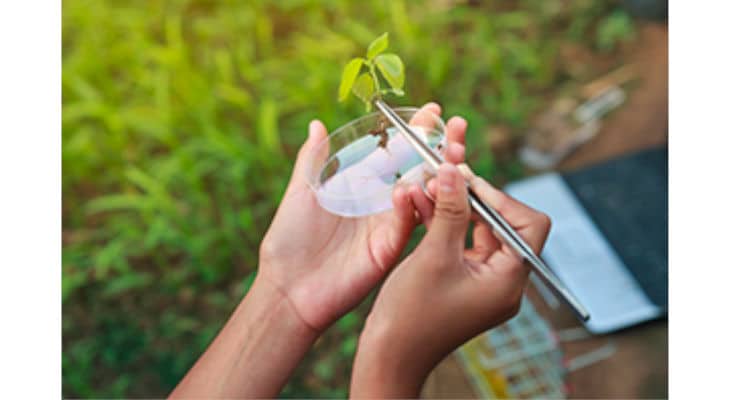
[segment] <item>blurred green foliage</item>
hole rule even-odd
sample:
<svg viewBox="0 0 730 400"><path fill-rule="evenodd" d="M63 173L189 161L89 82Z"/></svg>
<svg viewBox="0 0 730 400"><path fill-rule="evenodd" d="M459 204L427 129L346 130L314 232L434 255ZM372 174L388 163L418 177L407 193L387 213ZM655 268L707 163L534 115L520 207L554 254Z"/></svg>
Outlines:
<svg viewBox="0 0 730 400"><path fill-rule="evenodd" d="M624 11L616 11L601 21L597 28L597 48L603 51L613 50L618 43L631 39L634 35L634 30L632 22L629 16Z"/></svg>
<svg viewBox="0 0 730 400"><path fill-rule="evenodd" d="M514 161L496 162L488 148L489 127L498 123L518 131L564 77L558 55L561 43L577 43L592 49L609 49L631 29L612 2L541 0L492 2L426 1L333 1L289 0L273 1L166 1L64 0L63 5L63 151L63 397L159 397L167 394L206 347L252 282L257 264L258 245L285 188L298 145L305 139L307 122L316 116L332 129L362 113L357 104L338 104L337 87L345 61L364 51L369 41L381 32L390 31L390 48L402 56L409 74L401 104L421 104L432 99L443 103L447 115L460 114L470 121L469 158L477 171L498 181L519 176L521 169ZM366 310L361 308L347 315L318 341L285 390L284 396L346 397L350 366Z"/></svg>

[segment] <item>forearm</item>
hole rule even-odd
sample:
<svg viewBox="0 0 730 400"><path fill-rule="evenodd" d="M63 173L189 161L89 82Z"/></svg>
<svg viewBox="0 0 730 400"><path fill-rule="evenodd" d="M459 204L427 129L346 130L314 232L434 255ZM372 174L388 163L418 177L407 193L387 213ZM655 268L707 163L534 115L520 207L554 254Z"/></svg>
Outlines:
<svg viewBox="0 0 730 400"><path fill-rule="evenodd" d="M317 337L317 333L303 323L285 296L261 278L257 278L249 292L210 346L171 394L170 398L223 398L240 397L251 398L274 397L278 394L299 362Z"/></svg>

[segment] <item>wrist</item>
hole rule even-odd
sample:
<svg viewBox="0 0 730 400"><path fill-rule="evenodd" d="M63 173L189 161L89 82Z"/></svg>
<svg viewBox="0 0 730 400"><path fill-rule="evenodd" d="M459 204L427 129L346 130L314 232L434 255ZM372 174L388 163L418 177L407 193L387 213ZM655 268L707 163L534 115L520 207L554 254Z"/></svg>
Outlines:
<svg viewBox="0 0 730 400"><path fill-rule="evenodd" d="M414 336L392 324L382 321L376 322L369 318L359 340L357 353L355 359L351 387L351 397L408 398L419 397L422 386L435 363L430 360L425 348L421 348L412 340Z"/></svg>
<svg viewBox="0 0 730 400"><path fill-rule="evenodd" d="M282 333L299 338L314 341L321 333L313 328L302 319L298 311L291 301L286 292L259 274L254 281L246 296L237 309L236 313L242 312L250 322L263 323L283 330Z"/></svg>
<svg viewBox="0 0 730 400"><path fill-rule="evenodd" d="M276 397L296 367L320 334L304 323L284 293L259 275L254 282L246 296L235 312L232 333L237 336L240 343L240 353L235 364L242 373L231 375L238 387L247 388L242 392L223 391L222 397Z"/></svg>
<svg viewBox="0 0 730 400"><path fill-rule="evenodd" d="M316 332L303 323L283 293L258 276L254 283L214 341L171 395L171 397L224 398L260 398L277 396L296 366L318 336Z"/></svg>

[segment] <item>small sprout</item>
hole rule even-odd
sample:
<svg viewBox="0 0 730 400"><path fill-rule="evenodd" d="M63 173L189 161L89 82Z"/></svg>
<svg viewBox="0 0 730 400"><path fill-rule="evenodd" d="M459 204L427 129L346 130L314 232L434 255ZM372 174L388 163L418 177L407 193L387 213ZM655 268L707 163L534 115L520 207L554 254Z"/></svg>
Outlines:
<svg viewBox="0 0 730 400"><path fill-rule="evenodd" d="M378 127L367 132L371 135L381 137L378 143L378 147L383 148L386 152L388 151L387 146L389 138L386 128L388 123L386 119L381 116L378 121Z"/></svg>
<svg viewBox="0 0 730 400"><path fill-rule="evenodd" d="M386 150L387 150L387 145L389 137L385 131L377 133L380 137L380 139L378 143L378 147L380 147Z"/></svg>
<svg viewBox="0 0 730 400"><path fill-rule="evenodd" d="M388 47L388 33L386 32L374 40L368 47L365 58L357 57L349 61L344 68L339 89L339 101L346 101L351 91L366 105L366 110L370 111L373 99L379 99L388 93L392 93L398 96L404 96L403 86L405 81L404 66L399 56L393 53L383 53ZM383 85L386 81L389 86ZM362 71L364 66L366 70Z"/></svg>

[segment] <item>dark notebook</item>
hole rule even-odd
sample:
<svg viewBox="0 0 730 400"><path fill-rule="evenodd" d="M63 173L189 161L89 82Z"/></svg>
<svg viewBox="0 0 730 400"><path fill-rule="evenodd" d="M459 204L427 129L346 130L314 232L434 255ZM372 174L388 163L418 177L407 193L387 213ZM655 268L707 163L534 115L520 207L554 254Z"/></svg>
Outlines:
<svg viewBox="0 0 730 400"><path fill-rule="evenodd" d="M592 318L584 324L591 332L604 333L627 327L665 314L667 310L668 269L667 264L667 148L663 147L631 154L576 171L565 173L550 173L533 177L508 185L506 190L519 200L548 214L553 219L553 226L542 254L543 258L590 312Z"/></svg>
<svg viewBox="0 0 730 400"><path fill-rule="evenodd" d="M668 202L667 147L635 153L575 172L563 174L564 179L602 232L654 304L667 309L668 277Z"/></svg>

